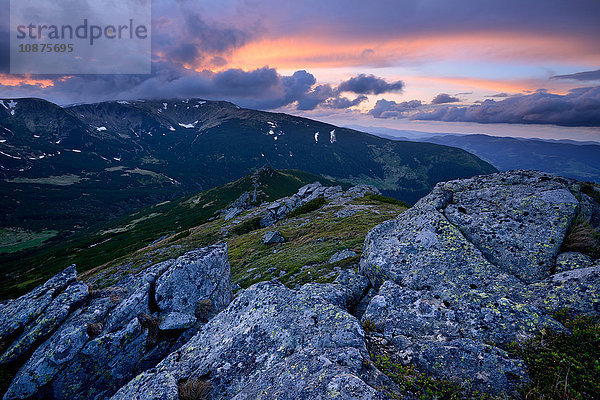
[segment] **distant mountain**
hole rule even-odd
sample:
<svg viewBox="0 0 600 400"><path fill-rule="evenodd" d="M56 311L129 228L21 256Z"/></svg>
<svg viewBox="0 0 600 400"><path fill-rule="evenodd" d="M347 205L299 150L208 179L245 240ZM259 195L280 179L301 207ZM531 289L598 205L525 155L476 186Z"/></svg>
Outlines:
<svg viewBox="0 0 600 400"><path fill-rule="evenodd" d="M375 128L361 127L366 131L376 134L381 137L392 140L408 140L432 143L456 147L469 152L490 163L501 171L516 169L538 170L583 181L589 181L600 183L600 143L591 141L583 142L568 140L551 140L507 137L499 137L481 134L448 134L398 130L386 128Z"/></svg>
<svg viewBox="0 0 600 400"><path fill-rule="evenodd" d="M239 108L231 103L196 99L155 101L115 102L72 106L64 108L40 99L1 100L0 107L0 196L2 211L1 225L5 227L22 226L39 230L49 228L63 230L118 216L143 206L208 189L239 178L266 164L278 169L298 169L345 182L374 184L387 194L412 203L429 191L436 182L496 171L491 165L462 150L433 144L391 140L303 118Z"/></svg>

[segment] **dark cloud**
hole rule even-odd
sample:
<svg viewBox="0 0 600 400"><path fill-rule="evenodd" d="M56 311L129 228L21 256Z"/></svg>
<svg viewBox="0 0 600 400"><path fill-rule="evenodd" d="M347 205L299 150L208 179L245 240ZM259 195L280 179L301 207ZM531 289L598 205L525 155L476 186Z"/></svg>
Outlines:
<svg viewBox="0 0 600 400"><path fill-rule="evenodd" d="M552 124L566 126L600 126L600 86L573 89L566 95L558 95L549 93L545 90L537 91L533 94L516 96L499 101L487 99L480 104L467 107L447 106L428 111L423 111L411 116L412 119L425 120L434 120L452 122L503 123L540 124Z"/></svg>
<svg viewBox="0 0 600 400"><path fill-rule="evenodd" d="M338 87L339 92L350 92L358 94L379 94L391 92L401 92L404 87L404 83L401 81L390 83L381 78L370 75L361 74L341 83Z"/></svg>
<svg viewBox="0 0 600 400"><path fill-rule="evenodd" d="M493 98L504 98L511 97L511 95L507 93L504 92L491 95L489 95L484 97Z"/></svg>
<svg viewBox="0 0 600 400"><path fill-rule="evenodd" d="M398 103L394 101L390 101L383 99L377 101L375 107L368 113L377 118L400 118L405 116L407 112L412 111L422 106L424 104L419 100L414 100Z"/></svg>
<svg viewBox="0 0 600 400"><path fill-rule="evenodd" d="M176 63L154 62L152 75L84 75L67 77L55 81L54 86L45 89L34 85L6 86L0 84L0 89L5 97L16 97L33 96L42 97L59 104L66 104L112 100L179 98L187 98L226 99L242 106L261 109L273 109L293 105L299 110L312 110L318 107L334 109L343 109L353 107L366 100L366 96L359 96L353 99L342 96L337 88L327 84L319 84L313 75L304 70L296 71L292 76L282 76L273 68L265 67L249 71L238 69L230 69L215 73L207 70L201 72L185 69Z"/></svg>
<svg viewBox="0 0 600 400"><path fill-rule="evenodd" d="M445 93L441 93L434 97L434 98L431 103L432 104L442 104L449 103L460 102L460 99L458 98Z"/></svg>
<svg viewBox="0 0 600 400"><path fill-rule="evenodd" d="M572 74L560 75L552 76L551 79L566 79L582 81L596 81L600 80L600 68L599 70L582 72Z"/></svg>

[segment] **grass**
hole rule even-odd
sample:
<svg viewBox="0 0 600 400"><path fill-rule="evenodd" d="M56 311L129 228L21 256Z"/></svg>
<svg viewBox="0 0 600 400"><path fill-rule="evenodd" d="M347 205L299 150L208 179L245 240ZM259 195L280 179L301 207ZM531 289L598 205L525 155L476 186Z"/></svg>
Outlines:
<svg viewBox="0 0 600 400"><path fill-rule="evenodd" d="M371 356L376 367L398 385L400 393L396 391L391 391L387 388L383 388L387 395L394 399L404 399L406 394L410 394L412 398L424 400L459 400L468 399L487 400L495 399L494 396L471 389L468 382L461 384L445 380L432 378L431 376L417 371L413 365L404 365L398 361L394 360L387 354L372 354Z"/></svg>
<svg viewBox="0 0 600 400"><path fill-rule="evenodd" d="M591 183L583 183L581 187L581 192L582 192L587 195L593 199L599 204L600 204L600 192L598 189L598 185Z"/></svg>
<svg viewBox="0 0 600 400"><path fill-rule="evenodd" d="M371 200L385 203L398 205L406 208L410 208L411 206L407 203L405 202L392 197L385 196L376 194L369 194L365 196L365 198Z"/></svg>
<svg viewBox="0 0 600 400"><path fill-rule="evenodd" d="M594 258L600 258L600 235L589 223L589 221L578 216L571 225L563 242L562 247L562 251L570 251L582 253Z"/></svg>
<svg viewBox="0 0 600 400"><path fill-rule="evenodd" d="M314 199L297 208L288 214L286 218L295 218L307 213L314 211L326 204L326 200L322 197L318 197Z"/></svg>
<svg viewBox="0 0 600 400"><path fill-rule="evenodd" d="M535 400L557 399L570 400L596 399L600 394L600 321L596 318L581 316L572 316L567 309L555 314L555 318L570 330L572 334L543 331L531 340L522 344L512 344L510 349L512 353L525 361L528 366L528 372L532 380L531 384L523 388L523 395L526 399Z"/></svg>
<svg viewBox="0 0 600 400"><path fill-rule="evenodd" d="M39 232L35 232L18 228L6 228L4 229L0 229L0 253L11 253L16 252L30 248L37 247L47 240L55 236L59 232L51 230L46 230Z"/></svg>

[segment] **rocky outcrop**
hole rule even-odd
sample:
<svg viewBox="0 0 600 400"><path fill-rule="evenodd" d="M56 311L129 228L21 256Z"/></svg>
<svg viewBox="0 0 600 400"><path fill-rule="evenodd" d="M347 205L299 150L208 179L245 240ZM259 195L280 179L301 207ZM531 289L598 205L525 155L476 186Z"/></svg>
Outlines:
<svg viewBox="0 0 600 400"><path fill-rule="evenodd" d="M552 313L566 306L579 313L600 313L600 270L585 256L559 255L564 238L577 215L595 213L599 206L585 198L576 182L532 171L507 172L438 184L431 193L401 215L376 227L367 235L360 269L380 291L369 302L362 319L374 324L377 334L390 343L405 363L413 363L422 370L446 379L471 380L475 386L492 393L509 392L528 379L522 361L510 357L503 349L506 344L530 337L544 328L565 332L564 327L551 317Z"/></svg>
<svg viewBox="0 0 600 400"><path fill-rule="evenodd" d="M208 323L183 347L170 355L155 367L138 376L113 396L112 400L149 399L177 399L178 384L191 380L209 380L211 384L210 399L252 399L256 398L301 399L381 399L383 395L367 383L378 373L370 365L364 333L358 320L342 308L331 303L307 288L296 292L276 283L263 282L246 289L222 312ZM347 294L352 297L351 289Z"/></svg>
<svg viewBox="0 0 600 400"><path fill-rule="evenodd" d="M0 318L20 323L23 332L1 356L8 362L23 362L3 399L23 399L33 397L64 399L106 399L138 373L154 366L165 356L180 346L192 336L212 317L227 306L232 298L231 280L226 245L216 245L186 253L177 259L163 262L122 280L114 286L90 294L88 286L76 280L74 266L60 274L22 298L8 303ZM53 298L42 311L37 311L37 320L32 309L42 309L34 302L46 294ZM34 351L26 361L18 357L27 351ZM25 300L31 302L27 308L24 304Z"/></svg>
<svg viewBox="0 0 600 400"><path fill-rule="evenodd" d="M301 187L296 194L278 200L268 204L265 210L261 210L257 213L260 217L260 226L267 227L283 219L290 213L299 207L317 198L322 197L330 201L346 201L364 196L368 194L380 194L379 190L373 186L367 185L359 185L351 188L344 192L341 186L329 187L324 186L319 182L315 182Z"/></svg>

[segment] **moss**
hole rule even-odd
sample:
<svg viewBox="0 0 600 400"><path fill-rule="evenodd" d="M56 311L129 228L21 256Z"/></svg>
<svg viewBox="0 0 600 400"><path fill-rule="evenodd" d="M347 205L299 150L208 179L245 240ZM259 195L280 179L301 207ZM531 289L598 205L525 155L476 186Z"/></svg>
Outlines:
<svg viewBox="0 0 600 400"><path fill-rule="evenodd" d="M596 203L600 204L600 192L598 188L598 185L591 183L586 182L582 184L581 188L581 192L582 192L590 197L596 201Z"/></svg>
<svg viewBox="0 0 600 400"><path fill-rule="evenodd" d="M600 321L596 318L581 316L574 316L567 310L562 310L553 316L573 333L569 334L550 331L542 331L534 338L522 344L513 343L510 347L511 353L524 360L528 367L528 372L532 380L531 384L523 388L523 396L529 399L589 399L596 398L600 392Z"/></svg>

